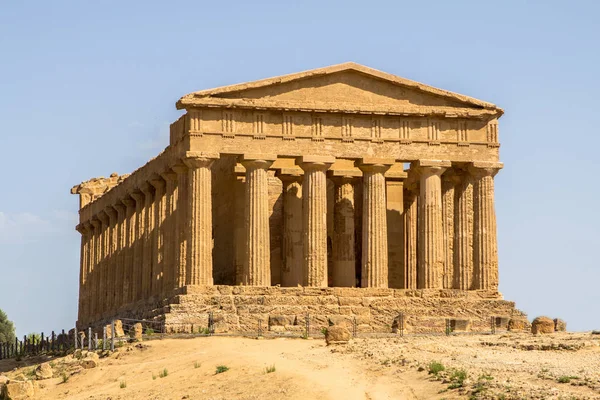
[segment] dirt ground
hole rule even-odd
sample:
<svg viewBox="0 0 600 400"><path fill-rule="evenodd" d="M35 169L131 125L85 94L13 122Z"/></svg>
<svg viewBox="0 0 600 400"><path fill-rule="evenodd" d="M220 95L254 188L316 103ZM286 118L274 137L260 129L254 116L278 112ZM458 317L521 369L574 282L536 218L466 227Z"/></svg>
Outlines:
<svg viewBox="0 0 600 400"><path fill-rule="evenodd" d="M540 337L524 334L403 337L380 339L355 339L350 344L327 347L323 340L283 339L257 339L222 337L155 340L123 347L114 353L101 358L96 368L82 370L77 359L70 356L51 360L56 377L36 381L36 399L112 399L204 399L208 400L245 399L452 399L473 398L496 399L600 399L600 335L558 333ZM0 372L10 377L21 373L30 376L37 360L0 361ZM228 371L216 374L217 366L226 366ZM269 367L274 367L274 372L267 372Z"/></svg>

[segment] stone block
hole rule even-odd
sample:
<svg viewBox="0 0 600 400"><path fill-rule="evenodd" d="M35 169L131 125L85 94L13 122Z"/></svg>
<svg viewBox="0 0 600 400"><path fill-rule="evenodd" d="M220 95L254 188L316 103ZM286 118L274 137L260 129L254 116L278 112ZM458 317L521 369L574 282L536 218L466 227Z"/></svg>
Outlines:
<svg viewBox="0 0 600 400"><path fill-rule="evenodd" d="M326 341L327 345L341 344L345 344L349 342L351 338L351 335L349 330L342 326L332 326L327 329L325 336Z"/></svg>
<svg viewBox="0 0 600 400"><path fill-rule="evenodd" d="M269 318L269 327L282 326L290 325L294 325L295 319L297 319L293 316L281 315L270 315Z"/></svg>
<svg viewBox="0 0 600 400"><path fill-rule="evenodd" d="M350 330L352 330L354 325L354 319L350 317L347 317L339 315L328 316L328 322L329 326L340 326Z"/></svg>
<svg viewBox="0 0 600 400"><path fill-rule="evenodd" d="M566 327L567 325L565 321L561 319L556 318L555 320L554 318L555 331L560 332L564 332L567 330Z"/></svg>
<svg viewBox="0 0 600 400"><path fill-rule="evenodd" d="M35 371L36 379L42 380L47 379L49 379L53 377L53 372L52 368L49 363L43 363L36 367Z"/></svg>
<svg viewBox="0 0 600 400"><path fill-rule="evenodd" d="M362 303L362 298L360 297L339 297L338 300L340 306L354 306L361 305Z"/></svg>
<svg viewBox="0 0 600 400"><path fill-rule="evenodd" d="M531 330L533 334L549 334L555 332L555 325L553 320L545 316L541 316L534 319L532 323Z"/></svg>
<svg viewBox="0 0 600 400"><path fill-rule="evenodd" d="M135 341L142 341L143 339L142 334L143 336L143 328L141 323L135 323L130 332L130 337Z"/></svg>
<svg viewBox="0 0 600 400"><path fill-rule="evenodd" d="M33 383L30 381L22 381L10 380L9 382L3 385L0 394L2 399L9 400L19 400L33 398L35 393Z"/></svg>
<svg viewBox="0 0 600 400"><path fill-rule="evenodd" d="M508 330L511 331L522 331L526 330L528 325L528 321L524 319L520 318L511 318L508 325Z"/></svg>

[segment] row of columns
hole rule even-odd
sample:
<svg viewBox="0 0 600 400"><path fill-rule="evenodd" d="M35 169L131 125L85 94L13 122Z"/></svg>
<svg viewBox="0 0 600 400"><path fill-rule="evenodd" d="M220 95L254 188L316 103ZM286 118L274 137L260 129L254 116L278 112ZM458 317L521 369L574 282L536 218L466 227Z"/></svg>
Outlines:
<svg viewBox="0 0 600 400"><path fill-rule="evenodd" d="M218 154L188 152L183 160L160 174L155 174L114 204L108 205L88 220L79 224L77 228L82 235L80 281L79 321L85 324L114 314L125 305L157 297L169 295L173 289L187 285L212 285L212 223L211 166Z"/></svg>
<svg viewBox="0 0 600 400"><path fill-rule="evenodd" d="M184 159L130 191L126 197L108 206L77 227L82 234L79 320L84 323L114 314L125 305L157 296L168 296L173 289L187 285L212 285L212 164L220 155L211 153L187 152ZM463 175L442 176L451 163L438 161L419 161L411 169L418 178L405 183L403 232L404 236L404 263L401 288L424 288L497 289L497 259L493 177L498 168L496 164L474 163ZM385 173L396 160L362 158L355 163L361 172L332 170L328 173L335 185L333 253L333 286L355 286L355 217L354 190L357 175L362 175L362 234L361 287L388 287L388 227ZM327 174L335 158L323 156L304 156L297 159L300 169L279 170L278 175L283 184L284 265L282 271L282 285L328 287L327 214ZM266 286L271 285L269 221L268 171L277 157L273 155L246 155L240 160L245 169L236 186L236 195L244 198L243 227L235 227L236 243L243 243L243 249L235 248L236 284Z"/></svg>

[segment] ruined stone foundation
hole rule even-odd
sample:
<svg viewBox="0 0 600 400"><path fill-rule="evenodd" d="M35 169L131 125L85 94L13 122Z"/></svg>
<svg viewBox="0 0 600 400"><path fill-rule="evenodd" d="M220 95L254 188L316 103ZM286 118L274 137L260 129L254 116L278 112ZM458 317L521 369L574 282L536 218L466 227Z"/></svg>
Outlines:
<svg viewBox="0 0 600 400"><path fill-rule="evenodd" d="M209 312L213 313L215 333L243 333L256 332L260 321L263 331L280 332L304 332L306 324L306 314L310 315L311 332L333 324L346 324L350 327L356 318L357 332L391 333L396 319L400 313L404 314L404 333L444 333L447 319L451 320L453 329L476 332L489 332L491 328L491 318L496 317L498 329L506 329L510 320L522 320L527 317L515 307L514 302L503 300L499 292L485 291L438 290L429 289L417 290L371 288L306 288L230 286L219 285L215 286L185 286L175 297L154 303L150 301L124 313L123 317L164 321L166 332L187 332L208 326Z"/></svg>

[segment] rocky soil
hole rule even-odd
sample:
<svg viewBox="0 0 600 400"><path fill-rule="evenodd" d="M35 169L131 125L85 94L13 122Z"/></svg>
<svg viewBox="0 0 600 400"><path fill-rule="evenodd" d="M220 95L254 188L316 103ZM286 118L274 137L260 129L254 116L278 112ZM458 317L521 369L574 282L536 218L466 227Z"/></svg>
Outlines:
<svg viewBox="0 0 600 400"><path fill-rule="evenodd" d="M429 336L396 337L381 339L354 339L349 344L326 346L324 340L282 339L255 340L246 338L218 337L156 340L124 346L113 353L92 354L80 353L63 357L0 361L0 386L13 383L13 389L23 388L24 398L45 399L86 399L90 400L147 399L367 399L600 399L600 336L589 333L557 333L535 336L528 333L507 333L492 335Z"/></svg>

